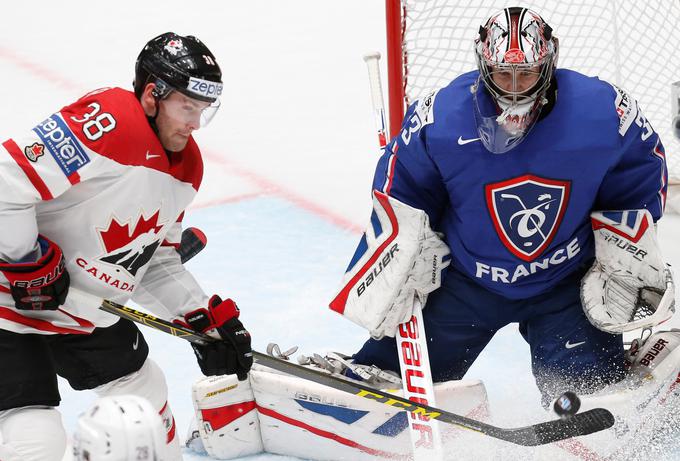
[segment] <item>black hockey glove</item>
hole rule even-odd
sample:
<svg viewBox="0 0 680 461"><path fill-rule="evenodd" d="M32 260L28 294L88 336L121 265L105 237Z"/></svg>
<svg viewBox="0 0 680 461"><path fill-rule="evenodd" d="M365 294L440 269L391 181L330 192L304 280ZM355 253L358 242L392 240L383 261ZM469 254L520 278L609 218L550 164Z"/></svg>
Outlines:
<svg viewBox="0 0 680 461"><path fill-rule="evenodd" d="M207 309L202 308L185 314L184 318L188 326L194 330L209 334L222 340L206 345L192 344L199 365L204 375L208 376L230 374L236 374L239 380L245 380L253 362L250 335L238 318L239 310L235 303L230 299L223 301L219 296L215 295L210 298Z"/></svg>
<svg viewBox="0 0 680 461"><path fill-rule="evenodd" d="M65 302L69 290L70 278L65 266L64 256L60 247L43 236L39 235L38 240L42 255L36 262L20 263L0 263L0 270L10 284L10 290L17 309L24 310L55 310Z"/></svg>

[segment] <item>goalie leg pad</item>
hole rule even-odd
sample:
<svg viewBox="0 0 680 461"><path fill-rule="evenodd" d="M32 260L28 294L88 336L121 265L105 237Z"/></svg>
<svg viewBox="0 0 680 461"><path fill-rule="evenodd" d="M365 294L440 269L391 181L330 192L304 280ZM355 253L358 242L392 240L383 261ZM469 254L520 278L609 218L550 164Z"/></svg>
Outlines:
<svg viewBox="0 0 680 461"><path fill-rule="evenodd" d="M5 461L61 461L66 448L66 434L63 427L60 414L56 409L49 407L23 407L0 412L0 431L3 441L0 447L0 460Z"/></svg>
<svg viewBox="0 0 680 461"><path fill-rule="evenodd" d="M206 376L193 384L192 393L198 431L205 450L210 456L220 459L231 459L256 454L264 451L260 431L260 426L254 396L249 380L239 381L236 375Z"/></svg>
<svg viewBox="0 0 680 461"><path fill-rule="evenodd" d="M251 383L257 401L264 447L267 452L313 460L335 460L372 461L383 458L398 459L409 459L412 454L407 414L397 408L391 408L379 403L320 385L316 383L256 366L250 373ZM488 419L488 404L485 388L482 381L449 381L435 385L435 396L439 407L476 419ZM447 442L451 448L463 446L469 436L471 444L477 435L472 432L460 429L453 425L441 424L445 449Z"/></svg>

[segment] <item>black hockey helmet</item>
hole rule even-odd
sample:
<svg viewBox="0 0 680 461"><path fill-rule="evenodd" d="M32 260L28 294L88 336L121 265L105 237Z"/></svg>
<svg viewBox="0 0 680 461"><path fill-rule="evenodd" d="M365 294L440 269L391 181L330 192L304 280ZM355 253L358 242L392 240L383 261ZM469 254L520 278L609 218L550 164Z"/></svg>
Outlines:
<svg viewBox="0 0 680 461"><path fill-rule="evenodd" d="M155 83L154 96L160 99L165 97L173 90L178 91L189 97L199 100L212 103L217 101L222 91L222 73L213 54L199 39L193 36L182 36L169 31L156 37L148 42L138 56L135 67L135 78L133 84L136 96L140 98L145 86L149 83Z"/></svg>

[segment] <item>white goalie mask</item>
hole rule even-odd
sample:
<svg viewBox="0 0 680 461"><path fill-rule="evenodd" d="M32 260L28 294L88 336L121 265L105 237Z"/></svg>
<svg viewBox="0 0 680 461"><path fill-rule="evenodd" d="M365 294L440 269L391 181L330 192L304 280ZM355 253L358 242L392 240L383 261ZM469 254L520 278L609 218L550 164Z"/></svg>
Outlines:
<svg viewBox="0 0 680 461"><path fill-rule="evenodd" d="M486 148L493 153L505 153L520 143L536 122L543 106L548 101L545 97L555 69L558 55L558 41L552 34L552 29L538 14L526 8L512 7L490 17L484 26L480 26L479 35L475 42L475 53L480 76L471 89L474 95L475 119L480 137Z"/></svg>
<svg viewBox="0 0 680 461"><path fill-rule="evenodd" d="M127 461L131 460L150 461L166 461L166 443L167 436L160 416L148 401L140 397L131 395L101 397L90 409L79 417L74 438L74 459L78 461Z"/></svg>

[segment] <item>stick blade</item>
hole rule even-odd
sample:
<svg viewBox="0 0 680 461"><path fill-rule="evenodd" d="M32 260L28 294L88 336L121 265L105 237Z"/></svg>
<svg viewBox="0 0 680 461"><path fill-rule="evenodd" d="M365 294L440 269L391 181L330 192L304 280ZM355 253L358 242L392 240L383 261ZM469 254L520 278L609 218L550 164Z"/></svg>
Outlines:
<svg viewBox="0 0 680 461"><path fill-rule="evenodd" d="M554 420L519 429L516 431L523 431L525 434L516 434L522 441L521 445L532 446L547 444L574 437L586 435L601 431L612 427L615 423L615 419L611 412L603 408L596 408L582 413L579 413L567 419Z"/></svg>

